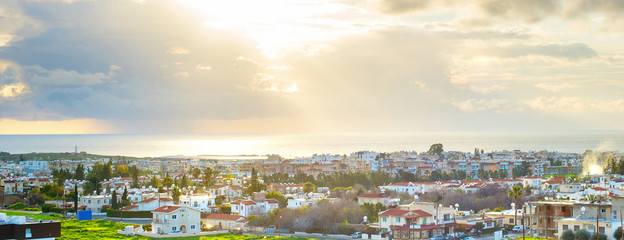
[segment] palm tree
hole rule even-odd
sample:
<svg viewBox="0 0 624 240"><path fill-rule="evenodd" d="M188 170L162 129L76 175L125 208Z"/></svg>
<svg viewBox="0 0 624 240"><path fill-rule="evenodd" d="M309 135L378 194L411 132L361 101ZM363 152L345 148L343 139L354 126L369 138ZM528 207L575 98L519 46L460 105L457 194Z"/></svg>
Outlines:
<svg viewBox="0 0 624 240"><path fill-rule="evenodd" d="M522 185L518 184L512 187L512 189L508 190L508 197L510 197L512 198L515 205L518 206L516 202L516 199L521 196L522 196L523 190L523 189ZM514 209L514 224L517 225L517 211L518 210Z"/></svg>

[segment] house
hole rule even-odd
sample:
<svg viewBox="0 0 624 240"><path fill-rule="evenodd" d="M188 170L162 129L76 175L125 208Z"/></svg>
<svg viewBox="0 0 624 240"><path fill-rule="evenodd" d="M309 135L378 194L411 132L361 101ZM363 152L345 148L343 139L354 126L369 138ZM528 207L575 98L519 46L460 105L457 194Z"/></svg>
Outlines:
<svg viewBox="0 0 624 240"><path fill-rule="evenodd" d="M162 207L160 206L173 205L173 199L164 197L161 198L151 198L143 200L137 203L138 207L136 210L132 209L130 210L139 211L151 211L155 209Z"/></svg>
<svg viewBox="0 0 624 240"><path fill-rule="evenodd" d="M240 198L243 196L243 190L242 188L238 186L226 185L217 185L219 186L214 186L210 188L210 195L215 196L222 196L226 198L226 200Z"/></svg>
<svg viewBox="0 0 624 240"><path fill-rule="evenodd" d="M183 233L197 233L201 232L201 214L199 210L184 206L178 206L166 205L153 210L152 229L152 233L164 234L180 232Z"/></svg>
<svg viewBox="0 0 624 240"><path fill-rule="evenodd" d="M248 220L244 217L239 215L217 214L210 214L202 219L203 223L209 227L211 225L217 229L232 230L239 228L244 230L247 226Z"/></svg>
<svg viewBox="0 0 624 240"><path fill-rule="evenodd" d="M53 239L61 237L61 222L57 221L49 221L41 222L39 221L35 222L26 218L26 216L9 216L5 213L0 213L0 239Z"/></svg>
<svg viewBox="0 0 624 240"><path fill-rule="evenodd" d="M386 206L388 206L390 202L390 197L386 195L379 193L367 193L358 196L358 203L359 205L363 205L365 203L369 203L374 205L378 203L380 203Z"/></svg>
<svg viewBox="0 0 624 240"><path fill-rule="evenodd" d="M251 215L255 215L269 212L279 207L279 201L274 199L267 199L263 201L245 200L240 200L230 203L232 213L247 217Z"/></svg>
<svg viewBox="0 0 624 240"><path fill-rule="evenodd" d="M392 226L402 226L409 222L405 219L410 219L410 223L414 224L418 223L420 225L426 225L434 223L433 216L425 211L419 210L411 210L393 209L389 209L379 213L379 225L382 233L386 233L390 231Z"/></svg>
<svg viewBox="0 0 624 240"><path fill-rule="evenodd" d="M386 190L390 190L399 193L405 192L411 195L413 195L419 193L424 193L425 191L424 186L411 182L400 182L396 183L393 183L386 186L379 186L383 193Z"/></svg>
<svg viewBox="0 0 624 240"><path fill-rule="evenodd" d="M26 182L14 179L5 179L0 182L0 184L3 188L5 194L13 194L20 193L24 192Z"/></svg>
<svg viewBox="0 0 624 240"><path fill-rule="evenodd" d="M214 196L206 195L185 195L180 198L180 205L182 205L190 207L195 208L203 212L210 212L210 207L215 205L215 198Z"/></svg>
<svg viewBox="0 0 624 240"><path fill-rule="evenodd" d="M84 206L85 206L85 210L90 210L97 213L97 212L101 212L104 205L111 205L111 195L91 195L89 196L80 196L79 205Z"/></svg>

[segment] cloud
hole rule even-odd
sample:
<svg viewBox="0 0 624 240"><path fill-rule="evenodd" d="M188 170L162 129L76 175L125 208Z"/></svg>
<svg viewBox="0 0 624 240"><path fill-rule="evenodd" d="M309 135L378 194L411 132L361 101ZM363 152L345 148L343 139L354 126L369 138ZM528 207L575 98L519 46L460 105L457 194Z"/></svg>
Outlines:
<svg viewBox="0 0 624 240"><path fill-rule="evenodd" d="M491 93L491 92L503 90L508 89L505 87L497 85L493 85L488 87L484 87L474 86L475 85L471 86L470 85L469 89L474 92L485 94Z"/></svg>
<svg viewBox="0 0 624 240"><path fill-rule="evenodd" d="M176 55L185 54L189 54L190 52L191 51L187 48L182 47L178 46L174 46L176 47L172 47L169 51L170 54Z"/></svg>
<svg viewBox="0 0 624 240"><path fill-rule="evenodd" d="M515 20L518 19L530 23L540 21L555 14L560 8L560 0L524 0L520 1L510 0L478 0L473 4L478 4L483 13L490 17L500 19L511 19Z"/></svg>
<svg viewBox="0 0 624 240"><path fill-rule="evenodd" d="M380 10L385 13L392 14L404 14L412 12L419 10L425 9L430 6L432 0L380 0Z"/></svg>
<svg viewBox="0 0 624 240"><path fill-rule="evenodd" d="M624 99L619 99L611 101L605 101L575 97L539 97L523 102L529 107L536 110L551 112L572 112L576 113L591 112L624 112Z"/></svg>
<svg viewBox="0 0 624 240"><path fill-rule="evenodd" d="M35 85L91 85L102 84L112 79L120 69L120 67L116 65L110 65L108 73L99 72L93 73L78 73L77 71L61 69L48 70L36 65L36 66L27 67L26 70L29 76L27 81Z"/></svg>
<svg viewBox="0 0 624 240"><path fill-rule="evenodd" d="M582 59L593 58L598 56L597 52L585 44L581 43L554 43L552 44L514 44L507 46L500 47L493 51L491 53L503 58L513 58L525 56L545 56L555 58L561 58L573 61Z"/></svg>
<svg viewBox="0 0 624 240"><path fill-rule="evenodd" d="M453 105L463 111L468 112L477 112L490 111L501 112L516 111L521 110L511 100L507 99L466 99L468 100L452 102Z"/></svg>
<svg viewBox="0 0 624 240"><path fill-rule="evenodd" d="M26 90L26 86L22 83L16 83L12 84L0 85L0 97L6 98L8 99L13 98L20 95Z"/></svg>
<svg viewBox="0 0 624 240"><path fill-rule="evenodd" d="M8 0L0 2L0 48L9 46L25 38L35 36L42 32L44 29L40 23L32 18L25 14L22 8L16 0Z"/></svg>
<svg viewBox="0 0 624 240"><path fill-rule="evenodd" d="M564 89L571 88L575 88L576 86L577 85L567 83L557 84L538 83L535 86L542 89L554 92L558 92Z"/></svg>

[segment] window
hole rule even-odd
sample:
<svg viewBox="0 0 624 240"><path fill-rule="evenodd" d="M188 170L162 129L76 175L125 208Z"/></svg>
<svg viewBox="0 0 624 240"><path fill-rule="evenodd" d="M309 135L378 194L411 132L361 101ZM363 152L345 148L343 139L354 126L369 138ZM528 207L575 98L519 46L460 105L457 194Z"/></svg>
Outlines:
<svg viewBox="0 0 624 240"><path fill-rule="evenodd" d="M176 226L172 226L172 231L177 231L177 227Z"/></svg>
<svg viewBox="0 0 624 240"><path fill-rule="evenodd" d="M91 204L91 200L88 200L88 203Z"/></svg>
<svg viewBox="0 0 624 240"><path fill-rule="evenodd" d="M564 206L562 206L561 209L562 212L566 212L566 207Z"/></svg>
<svg viewBox="0 0 624 240"><path fill-rule="evenodd" d="M602 209L601 210L602 213L606 213L606 209L604 208Z"/></svg>
<svg viewBox="0 0 624 240"><path fill-rule="evenodd" d="M398 223L402 222L401 221L400 217L396 217L396 222Z"/></svg>
<svg viewBox="0 0 624 240"><path fill-rule="evenodd" d="M604 234L605 232L605 227L599 227L599 232Z"/></svg>
<svg viewBox="0 0 624 240"><path fill-rule="evenodd" d="M190 228L191 230L195 230L195 225L191 225Z"/></svg>
<svg viewBox="0 0 624 240"><path fill-rule="evenodd" d="M100 200L97 200L97 204L100 204Z"/></svg>
<svg viewBox="0 0 624 240"><path fill-rule="evenodd" d="M565 230L563 231L568 230L568 225L563 225L563 230Z"/></svg>
<svg viewBox="0 0 624 240"><path fill-rule="evenodd" d="M172 215L171 219L174 220L178 219L177 218L177 215Z"/></svg>
<svg viewBox="0 0 624 240"><path fill-rule="evenodd" d="M387 217L383 217L382 220L383 222L387 222Z"/></svg>
<svg viewBox="0 0 624 240"><path fill-rule="evenodd" d="M514 219L512 218L508 220L510 221L509 222L510 224L514 224Z"/></svg>
<svg viewBox="0 0 624 240"><path fill-rule="evenodd" d="M423 223L421 224L426 225L427 223L427 218L423 218Z"/></svg>

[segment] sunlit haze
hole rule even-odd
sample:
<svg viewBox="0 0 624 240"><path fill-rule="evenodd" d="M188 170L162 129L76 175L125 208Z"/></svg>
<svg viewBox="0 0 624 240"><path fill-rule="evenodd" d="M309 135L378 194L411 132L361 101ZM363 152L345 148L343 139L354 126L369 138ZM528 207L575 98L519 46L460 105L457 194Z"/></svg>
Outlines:
<svg viewBox="0 0 624 240"><path fill-rule="evenodd" d="M496 131L533 131L622 130L621 120L624 116L624 20L619 17L624 11L624 5L618 1L560 0L505 1L497 0L444 1L414 0L329 0L307 1L302 0L158 1L7 0L0 2L0 134L153 133L307 133Z"/></svg>

